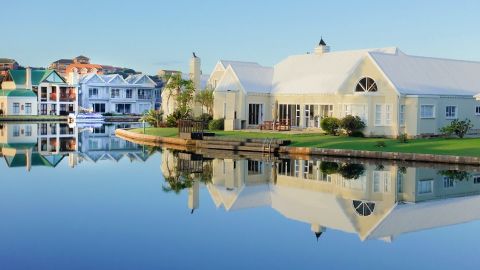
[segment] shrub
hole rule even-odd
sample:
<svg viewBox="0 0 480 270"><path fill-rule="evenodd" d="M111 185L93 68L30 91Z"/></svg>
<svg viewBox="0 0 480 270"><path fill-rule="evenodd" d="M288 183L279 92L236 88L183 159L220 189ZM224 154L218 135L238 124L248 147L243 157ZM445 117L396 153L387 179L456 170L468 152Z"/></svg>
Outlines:
<svg viewBox="0 0 480 270"><path fill-rule="evenodd" d="M338 163L334 162L323 161L320 165L320 171L328 175L333 174L338 172L339 167Z"/></svg>
<svg viewBox="0 0 480 270"><path fill-rule="evenodd" d="M320 124L322 129L327 133L327 134L336 136L339 133L341 125L341 121L337 118L333 117L327 117L322 119Z"/></svg>
<svg viewBox="0 0 480 270"><path fill-rule="evenodd" d="M345 130L348 136L352 136L353 132L358 131L360 131L364 129L366 125L365 124L361 119L359 116L346 115L340 122L342 128Z"/></svg>
<svg viewBox="0 0 480 270"><path fill-rule="evenodd" d="M400 134L397 138L398 140L398 142L403 143L408 143L408 135L405 133Z"/></svg>
<svg viewBox="0 0 480 270"><path fill-rule="evenodd" d="M163 116L163 112L159 110L153 110L153 109L144 113L144 114L140 120L143 121L147 122L150 126L155 127L160 127L161 125L162 120Z"/></svg>
<svg viewBox="0 0 480 270"><path fill-rule="evenodd" d="M344 164L339 168L339 172L342 176L343 177L347 179L357 179L364 174L365 170L365 167L361 164Z"/></svg>
<svg viewBox="0 0 480 270"><path fill-rule="evenodd" d="M446 136L450 136L454 134L460 138L464 138L464 137L473 126L473 124L471 124L471 120L467 119L460 121L457 119L455 119L448 125L440 129L440 132L446 135Z"/></svg>
<svg viewBox="0 0 480 270"><path fill-rule="evenodd" d="M353 131L351 135L351 137L363 137L361 138L365 137L364 133L361 131L360 131L356 130L358 131Z"/></svg>
<svg viewBox="0 0 480 270"><path fill-rule="evenodd" d="M386 143L383 141L378 141L375 143L375 147L383 148L386 147Z"/></svg>
<svg viewBox="0 0 480 270"><path fill-rule="evenodd" d="M211 130L224 130L224 118L220 119L211 120L208 125L208 129Z"/></svg>
<svg viewBox="0 0 480 270"><path fill-rule="evenodd" d="M213 118L210 114L206 113L204 113L202 114L199 116L194 118L196 119L194 120L201 121L207 124L212 120L213 120Z"/></svg>
<svg viewBox="0 0 480 270"><path fill-rule="evenodd" d="M177 127L177 121L181 119L182 119L182 113L178 110L177 110L172 113L173 114L168 115L166 119L166 123L167 127Z"/></svg>

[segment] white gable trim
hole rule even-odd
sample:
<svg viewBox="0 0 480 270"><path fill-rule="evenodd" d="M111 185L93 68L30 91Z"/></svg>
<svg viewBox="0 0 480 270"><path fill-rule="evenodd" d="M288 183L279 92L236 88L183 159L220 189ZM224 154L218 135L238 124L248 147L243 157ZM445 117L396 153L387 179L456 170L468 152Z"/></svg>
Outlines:
<svg viewBox="0 0 480 270"><path fill-rule="evenodd" d="M237 82L240 86L241 89L238 90L241 90L244 94L248 94L247 93L239 78L238 77L238 76L230 64L225 71L225 72L222 76L218 84L218 85L222 85L221 84L226 76L228 75L228 72L232 72L231 73L234 77ZM232 90L237 90L235 89L229 89Z"/></svg>
<svg viewBox="0 0 480 270"><path fill-rule="evenodd" d="M393 82L386 74L380 66L371 55L371 54L369 51L367 54L369 59L372 61L375 66L379 71L382 75L392 87L395 91L398 96L401 96L401 94L398 89L398 88Z"/></svg>
<svg viewBox="0 0 480 270"><path fill-rule="evenodd" d="M96 77L97 78L103 83L106 83L100 76L95 73L93 73L93 74L90 78L89 77L87 81L81 82L84 84L88 84L92 78Z"/></svg>

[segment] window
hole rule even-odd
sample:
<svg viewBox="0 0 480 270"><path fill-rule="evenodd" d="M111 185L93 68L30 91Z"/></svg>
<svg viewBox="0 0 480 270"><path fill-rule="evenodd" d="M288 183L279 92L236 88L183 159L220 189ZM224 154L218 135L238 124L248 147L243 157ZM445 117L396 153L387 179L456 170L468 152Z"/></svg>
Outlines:
<svg viewBox="0 0 480 270"><path fill-rule="evenodd" d="M480 115L480 106L476 106L475 113L476 115Z"/></svg>
<svg viewBox="0 0 480 270"><path fill-rule="evenodd" d="M444 188L453 188L454 186L454 179L449 177L444 177L443 180Z"/></svg>
<svg viewBox="0 0 480 270"><path fill-rule="evenodd" d="M132 91L133 93L132 89L126 89L126 98L132 98Z"/></svg>
<svg viewBox="0 0 480 270"><path fill-rule="evenodd" d="M263 123L263 104L249 104L249 117L248 124L251 125L257 125L261 124L262 121Z"/></svg>
<svg viewBox="0 0 480 270"><path fill-rule="evenodd" d="M391 105L389 104L377 104L375 107L375 125L378 126L390 126L391 124L392 115L391 110Z"/></svg>
<svg viewBox="0 0 480 270"><path fill-rule="evenodd" d="M25 136L29 137L32 136L32 125L29 124L25 126Z"/></svg>
<svg viewBox="0 0 480 270"><path fill-rule="evenodd" d="M94 112L98 113L102 113L106 112L105 108L105 104L103 103L92 103Z"/></svg>
<svg viewBox="0 0 480 270"><path fill-rule="evenodd" d="M421 105L420 112L420 117L423 118L434 118L435 116L435 106L433 105Z"/></svg>
<svg viewBox="0 0 480 270"><path fill-rule="evenodd" d="M14 125L13 128L13 137L19 137L20 135L20 129L19 125Z"/></svg>
<svg viewBox="0 0 480 270"><path fill-rule="evenodd" d="M138 89L138 99L142 99L147 100L145 99L150 99L152 98L151 91L150 89Z"/></svg>
<svg viewBox="0 0 480 270"><path fill-rule="evenodd" d="M19 114L20 110L20 104L18 103L13 103L13 113L15 114Z"/></svg>
<svg viewBox="0 0 480 270"><path fill-rule="evenodd" d="M447 119L456 119L457 117L457 107L455 106L446 106L446 113L445 115Z"/></svg>
<svg viewBox="0 0 480 270"><path fill-rule="evenodd" d="M120 89L111 89L111 98L119 98L120 96Z"/></svg>
<svg viewBox="0 0 480 270"><path fill-rule="evenodd" d="M118 113L124 114L128 114L131 113L131 104L116 104L115 107L115 111Z"/></svg>
<svg viewBox="0 0 480 270"><path fill-rule="evenodd" d="M263 164L261 161L249 160L248 161L248 175L255 175L262 174L263 170L262 171L263 165Z"/></svg>
<svg viewBox="0 0 480 270"><path fill-rule="evenodd" d="M425 194L432 193L433 191L433 180L429 179L431 180L421 180L418 182L417 189L418 190L417 193L420 194Z"/></svg>
<svg viewBox="0 0 480 270"><path fill-rule="evenodd" d="M25 114L30 115L32 112L32 103L26 103L25 106Z"/></svg>
<svg viewBox="0 0 480 270"><path fill-rule="evenodd" d="M333 105L320 105L306 104L304 109L304 113L305 117L304 120L304 126L307 127L311 127L320 128L320 124L321 120L322 119L326 117L333 116Z"/></svg>
<svg viewBox="0 0 480 270"><path fill-rule="evenodd" d="M361 216L368 216L373 213L375 207L375 203L371 202L367 202L363 201L353 200L353 206L358 214Z"/></svg>
<svg viewBox="0 0 480 270"><path fill-rule="evenodd" d="M391 173L388 171L374 171L373 178L373 192L379 193L380 192L387 193L391 192L390 191Z"/></svg>
<svg viewBox="0 0 480 270"><path fill-rule="evenodd" d="M94 97L98 97L98 88L89 88L89 96L90 98Z"/></svg>
<svg viewBox="0 0 480 270"><path fill-rule="evenodd" d="M480 175L475 175L473 178L473 183L476 184L480 184Z"/></svg>
<svg viewBox="0 0 480 270"><path fill-rule="evenodd" d="M368 115L367 111L367 106L363 104L345 104L344 107L344 116L351 115L355 116L359 116L367 125L368 123L368 119L367 115Z"/></svg>
<svg viewBox="0 0 480 270"><path fill-rule="evenodd" d="M372 79L368 77L364 77L366 78L362 78L357 84L355 90L355 92L377 92L377 87L376 82Z"/></svg>
<svg viewBox="0 0 480 270"><path fill-rule="evenodd" d="M399 120L401 126L405 125L405 111L406 105L400 105Z"/></svg>

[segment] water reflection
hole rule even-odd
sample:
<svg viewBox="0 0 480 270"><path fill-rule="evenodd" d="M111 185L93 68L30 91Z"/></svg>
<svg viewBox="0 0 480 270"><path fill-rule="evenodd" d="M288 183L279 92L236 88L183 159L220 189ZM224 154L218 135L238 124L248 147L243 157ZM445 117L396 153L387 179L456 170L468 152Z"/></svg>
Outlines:
<svg viewBox="0 0 480 270"><path fill-rule="evenodd" d="M182 189L188 189L188 206L192 211L200 207L199 196L200 185L204 184L216 206L221 207L228 211L260 207L270 207L287 218L309 224L314 235L318 238L329 229L338 230L358 235L361 240L378 239L390 242L397 236L406 233L466 222L480 219L480 174L475 167L462 168L470 171L459 170L457 166L422 164L402 164L406 166L393 163L363 160L359 164L348 160L325 158L315 160L289 159L266 159L220 158L190 155L176 151L163 150L162 169L167 186L166 191L173 190L178 193Z"/></svg>
<svg viewBox="0 0 480 270"><path fill-rule="evenodd" d="M358 235L361 240L378 239L389 242L401 234L472 221L480 219L480 168L472 166L461 166L455 165L347 159L322 157L278 157L253 154L242 154L218 151L189 153L184 150L158 149L161 158L160 172L164 178L160 188L166 194L180 194L184 191L188 192L187 206L191 213L201 214L200 194L202 189L207 192L217 208L224 208L227 212L260 207L272 208L286 218L307 224L311 229L313 237L319 238L330 229ZM72 168L83 165L95 166L98 161L118 162L123 159L145 163L157 149L138 145L115 137L114 129L138 126L138 124L121 124L85 127L71 126L60 123L16 123L0 125L0 153L9 168L25 168L29 172L33 166L41 166L55 168L64 160L68 160L68 165ZM159 175L148 175L155 178Z"/></svg>
<svg viewBox="0 0 480 270"><path fill-rule="evenodd" d="M146 161L151 154L145 147L115 137L114 132L116 128L121 128L138 127L139 123L123 123L107 125L87 126L72 126L65 123L53 123L18 123L0 124L0 155L3 156L8 167L12 168L17 167L25 167L28 172L32 167L39 166L56 167L64 158L68 159L69 166L73 168L83 162L97 162L101 160L108 160L117 162L123 158L127 158L131 161Z"/></svg>

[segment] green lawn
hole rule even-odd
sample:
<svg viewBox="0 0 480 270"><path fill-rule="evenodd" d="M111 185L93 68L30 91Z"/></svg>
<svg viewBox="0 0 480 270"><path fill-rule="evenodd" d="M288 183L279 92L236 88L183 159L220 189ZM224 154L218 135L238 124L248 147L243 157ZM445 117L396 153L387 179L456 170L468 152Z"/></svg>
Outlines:
<svg viewBox="0 0 480 270"><path fill-rule="evenodd" d="M356 138L340 136L330 136L317 133L297 134L275 133L248 132L238 131L216 131L216 136L232 137L239 138L268 138L287 139L292 141L291 146L306 147L313 147L337 149L347 149L394 152L415 153L437 154L467 156L480 156L480 138L452 139L437 138L431 139L421 139L411 140L407 143L400 143L396 140L392 139L366 138ZM174 137L178 135L177 128L147 128L146 133L152 135L167 137ZM380 141L384 141L387 147L377 147L376 143ZM134 131L142 133L143 129L137 129Z"/></svg>

